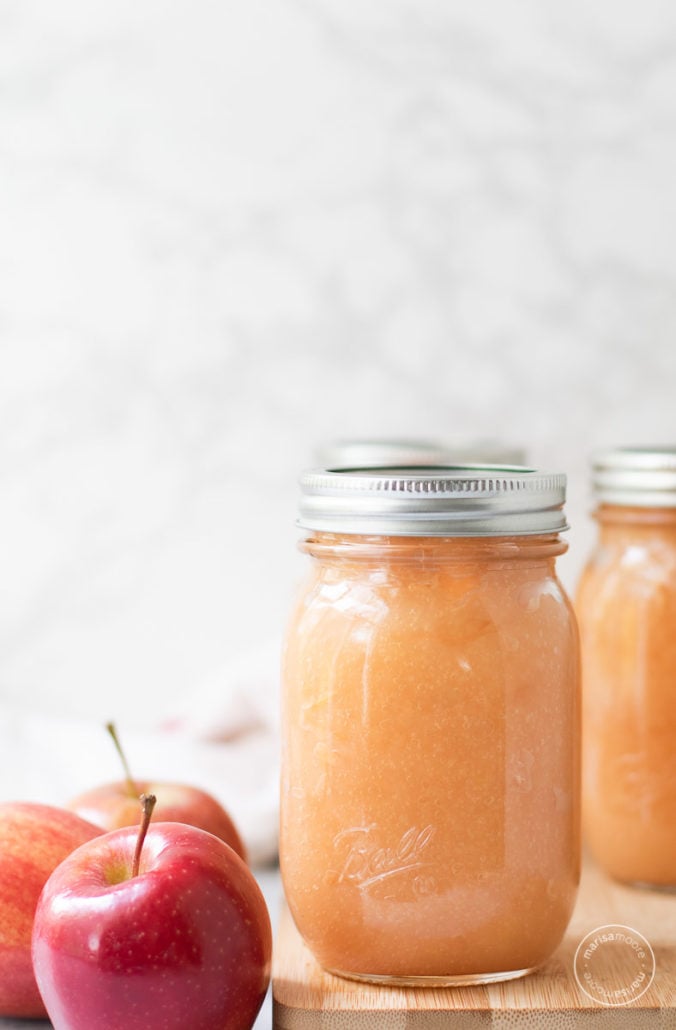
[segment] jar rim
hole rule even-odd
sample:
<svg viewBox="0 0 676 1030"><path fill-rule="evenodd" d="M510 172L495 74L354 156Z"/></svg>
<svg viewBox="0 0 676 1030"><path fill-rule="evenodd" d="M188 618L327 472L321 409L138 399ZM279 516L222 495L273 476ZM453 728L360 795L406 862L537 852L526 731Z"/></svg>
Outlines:
<svg viewBox="0 0 676 1030"><path fill-rule="evenodd" d="M630 507L676 507L676 445L660 446L630 446L611 448L598 451L592 456L592 489L595 497L600 503Z"/></svg>
<svg viewBox="0 0 676 1030"><path fill-rule="evenodd" d="M564 474L547 472L524 466L461 464L417 467L314 469L305 472L300 479L301 495L297 525L303 529L346 534L397 536L519 536L561 532L568 528L563 510L565 500L566 478Z"/></svg>

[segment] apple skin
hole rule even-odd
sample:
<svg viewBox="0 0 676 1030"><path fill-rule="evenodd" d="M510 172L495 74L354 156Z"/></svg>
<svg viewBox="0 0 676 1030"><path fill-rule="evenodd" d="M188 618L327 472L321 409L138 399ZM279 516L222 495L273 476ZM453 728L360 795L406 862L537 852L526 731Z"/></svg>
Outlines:
<svg viewBox="0 0 676 1030"><path fill-rule="evenodd" d="M270 920L263 895L248 866L223 841L200 829L182 823L151 823L143 846L138 876L131 876L138 831L129 828L113 831L80 847L55 870L42 891L34 923L32 953L36 978L55 1030L245 1030L253 1025L269 984L272 943Z"/></svg>
<svg viewBox="0 0 676 1030"><path fill-rule="evenodd" d="M100 826L107 831L130 826L138 826L140 819L139 794L153 794L157 799L154 815L154 821L179 822L195 826L213 834L228 843L243 860L247 861L246 849L232 820L220 803L210 794L192 785L135 780L136 793L132 793L128 781L123 780L101 785L81 794L67 803L67 807L85 819Z"/></svg>
<svg viewBox="0 0 676 1030"><path fill-rule="evenodd" d="M49 876L59 863L80 845L101 833L101 828L84 821L72 812L46 805L27 802L2 802L0 806L0 1015L26 1018L43 1017L47 1014L34 977L31 959L31 935L35 911L41 891Z"/></svg>

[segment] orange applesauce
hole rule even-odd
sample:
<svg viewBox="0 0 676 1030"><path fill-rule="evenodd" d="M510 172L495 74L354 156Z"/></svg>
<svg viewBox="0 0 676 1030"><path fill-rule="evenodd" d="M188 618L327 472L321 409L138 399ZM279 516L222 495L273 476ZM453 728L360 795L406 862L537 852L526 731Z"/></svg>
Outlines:
<svg viewBox="0 0 676 1030"><path fill-rule="evenodd" d="M596 513L599 529L598 545L583 574L577 598L582 644L584 697L584 748L583 807L586 838L596 859L609 874L622 881L676 889L676 527L676 453L639 451L614 452L616 463L639 465L634 483L620 483L625 492L612 493L605 479L600 484L601 503ZM657 467L673 462L673 472ZM618 496L635 504L617 504ZM658 480L647 479L650 468ZM662 474L663 490L655 486ZM597 464L609 463L607 454ZM669 481L674 491L669 497Z"/></svg>
<svg viewBox="0 0 676 1030"><path fill-rule="evenodd" d="M558 946L571 915L579 877L579 728L577 631L571 606L555 574L555 558L566 549L561 540L563 479L524 470L447 469L368 472L367 482L336 482L337 472L305 479L306 500L299 523L310 531L302 547L312 557L310 574L290 622L284 654L284 726L280 857L286 897L300 932L322 967L343 975L380 982L429 985L486 982L522 975L545 961ZM390 534L355 532L373 526L394 528ZM352 519L345 513L345 498L352 502Z"/></svg>

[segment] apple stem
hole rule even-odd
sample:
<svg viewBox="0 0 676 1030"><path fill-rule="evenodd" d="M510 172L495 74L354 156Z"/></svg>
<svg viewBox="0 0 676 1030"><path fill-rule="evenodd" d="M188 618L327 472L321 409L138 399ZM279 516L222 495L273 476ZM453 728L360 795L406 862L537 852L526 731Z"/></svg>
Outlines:
<svg viewBox="0 0 676 1030"><path fill-rule="evenodd" d="M137 797L139 793L138 787L131 774L130 768L120 742L115 725L112 721L106 724L106 729L111 737L121 761L125 775L130 796Z"/></svg>
<svg viewBox="0 0 676 1030"><path fill-rule="evenodd" d="M141 854L146 835L150 824L152 813L156 803L156 796L152 794L141 794L139 799L142 806L142 817L140 826L133 860L132 873L133 878L139 875Z"/></svg>

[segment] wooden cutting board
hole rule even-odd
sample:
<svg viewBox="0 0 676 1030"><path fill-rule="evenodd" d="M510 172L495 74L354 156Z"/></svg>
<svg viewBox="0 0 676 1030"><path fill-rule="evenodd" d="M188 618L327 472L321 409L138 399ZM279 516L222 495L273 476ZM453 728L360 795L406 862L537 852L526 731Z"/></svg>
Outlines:
<svg viewBox="0 0 676 1030"><path fill-rule="evenodd" d="M519 980L484 987L428 988L386 988L349 981L323 972L301 940L286 907L281 915L273 965L273 1025L276 1030L461 1030L478 1030L486 1027L508 1030L657 1030L676 1029L676 895L623 887L610 881L588 862L584 869L578 902L566 936L553 958L537 972ZM636 929L651 945L654 955L654 979L645 993L625 1005L604 1005L586 995L577 984L573 959L584 936L610 923ZM612 948L612 981L630 990L637 966L630 945ZM600 970L598 952L586 963L581 952L578 961L579 976ZM641 969L653 964L650 957L640 962Z"/></svg>

